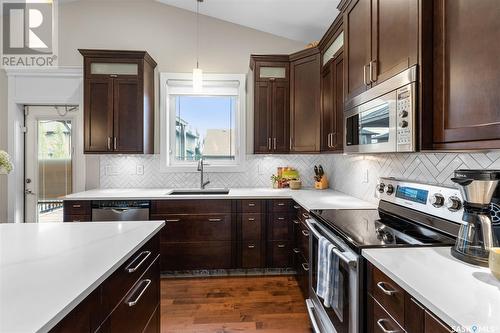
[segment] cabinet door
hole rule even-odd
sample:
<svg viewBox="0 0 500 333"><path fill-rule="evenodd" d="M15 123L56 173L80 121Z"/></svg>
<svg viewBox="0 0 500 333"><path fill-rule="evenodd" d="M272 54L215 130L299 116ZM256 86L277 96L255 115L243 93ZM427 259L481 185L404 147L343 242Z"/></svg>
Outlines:
<svg viewBox="0 0 500 333"><path fill-rule="evenodd" d="M281 153L285 153L289 151L289 86L288 82L280 81L273 81L272 85L272 148L273 152Z"/></svg>
<svg viewBox="0 0 500 333"><path fill-rule="evenodd" d="M84 149L86 153L107 152L112 151L113 123L113 79L86 79L85 82L84 94L85 98L84 105Z"/></svg>
<svg viewBox="0 0 500 333"><path fill-rule="evenodd" d="M344 19L346 39L345 49L346 55L346 66L347 70L346 77L346 99L348 100L362 92L367 90L367 66L370 62L371 58L371 52L370 48L371 40L371 0L354 0L344 15Z"/></svg>
<svg viewBox="0 0 500 333"><path fill-rule="evenodd" d="M321 112L322 116L321 133L321 150L326 151L330 150L331 142L330 138L333 131L334 115L334 80L333 61L331 61L322 69L321 78Z"/></svg>
<svg viewBox="0 0 500 333"><path fill-rule="evenodd" d="M332 116L333 121L332 124L332 136L331 143L332 145L331 150L338 152L343 152L344 132L344 64L343 55L341 52L335 59L333 64L334 70L334 80L333 84L334 94L334 113Z"/></svg>
<svg viewBox="0 0 500 333"><path fill-rule="evenodd" d="M272 81L259 81L255 83L254 112L254 153L269 153L271 149L271 138L272 106L271 102L272 100Z"/></svg>
<svg viewBox="0 0 500 333"><path fill-rule="evenodd" d="M114 80L114 130L113 147L115 152L132 153L139 153L143 151L143 109L141 97L142 84L138 80L132 79L123 79L119 78Z"/></svg>
<svg viewBox="0 0 500 333"><path fill-rule="evenodd" d="M429 311L425 311L425 330L423 330L427 333L450 333L455 332L439 320L434 317Z"/></svg>
<svg viewBox="0 0 500 333"><path fill-rule="evenodd" d="M320 122L321 118L320 109L320 53L294 61L291 65L291 80L290 84L291 98L291 128L291 150L295 152L318 152L320 149Z"/></svg>
<svg viewBox="0 0 500 333"><path fill-rule="evenodd" d="M417 63L418 49L418 0L393 0L389 1L381 0L372 0L372 57L371 78L372 82L378 84Z"/></svg>
<svg viewBox="0 0 500 333"><path fill-rule="evenodd" d="M463 149L500 148L500 90L500 47L498 43L500 36L500 2L496 0L442 0L434 2L435 21L434 30L434 131L434 148L443 149Z"/></svg>

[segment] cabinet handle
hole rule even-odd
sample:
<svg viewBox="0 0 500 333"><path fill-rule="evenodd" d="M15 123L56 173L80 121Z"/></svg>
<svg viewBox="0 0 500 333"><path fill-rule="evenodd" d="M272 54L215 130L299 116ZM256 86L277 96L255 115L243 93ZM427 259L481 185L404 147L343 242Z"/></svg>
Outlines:
<svg viewBox="0 0 500 333"><path fill-rule="evenodd" d="M271 150L271 138L268 138L268 150Z"/></svg>
<svg viewBox="0 0 500 333"><path fill-rule="evenodd" d="M254 249L255 247L255 245L248 245L249 250L250 249Z"/></svg>
<svg viewBox="0 0 500 333"><path fill-rule="evenodd" d="M277 140L275 137L273 140L273 145L275 151L277 148Z"/></svg>
<svg viewBox="0 0 500 333"><path fill-rule="evenodd" d="M289 150L292 150L292 137L290 137L289 144Z"/></svg>
<svg viewBox="0 0 500 333"><path fill-rule="evenodd" d="M211 222L220 222L223 220L220 218L209 218L208 221Z"/></svg>
<svg viewBox="0 0 500 333"><path fill-rule="evenodd" d="M369 65L370 71L370 80L373 84L374 83L377 81L377 61L375 60L372 61L371 60Z"/></svg>
<svg viewBox="0 0 500 333"><path fill-rule="evenodd" d="M111 150L111 137L108 137L107 140L107 150Z"/></svg>
<svg viewBox="0 0 500 333"><path fill-rule="evenodd" d="M309 271L309 265L307 263L303 263L301 264L303 269L305 270L303 271Z"/></svg>
<svg viewBox="0 0 500 333"><path fill-rule="evenodd" d="M255 221L255 218L248 218L248 221L253 221L251 222Z"/></svg>
<svg viewBox="0 0 500 333"><path fill-rule="evenodd" d="M126 304L130 307L135 306L138 302L151 283L152 281L149 279L145 279L140 282L141 284L145 282L145 285L140 292L136 298L132 301L130 301L130 298L125 301Z"/></svg>
<svg viewBox="0 0 500 333"><path fill-rule="evenodd" d="M285 248L285 244L278 244L277 247L280 248Z"/></svg>
<svg viewBox="0 0 500 333"><path fill-rule="evenodd" d="M295 219L294 221L293 219L293 223L296 224L300 224L300 221Z"/></svg>
<svg viewBox="0 0 500 333"><path fill-rule="evenodd" d="M74 220L71 222L81 222L81 220Z"/></svg>
<svg viewBox="0 0 500 333"><path fill-rule="evenodd" d="M166 222L179 222L182 220L178 219L166 219Z"/></svg>
<svg viewBox="0 0 500 333"><path fill-rule="evenodd" d="M286 219L283 217L278 217L277 220L282 221Z"/></svg>
<svg viewBox="0 0 500 333"><path fill-rule="evenodd" d="M255 207L255 203L249 203L248 206L251 207Z"/></svg>
<svg viewBox="0 0 500 333"><path fill-rule="evenodd" d="M280 202L276 204L278 205L276 206L285 206L285 203Z"/></svg>
<svg viewBox="0 0 500 333"><path fill-rule="evenodd" d="M309 219L310 217L310 215L305 213L302 214L302 215L305 219Z"/></svg>
<svg viewBox="0 0 500 333"><path fill-rule="evenodd" d="M149 251L144 251L140 253L139 253L125 269L128 273L132 273L136 271L146 260L151 254L151 252ZM144 256L144 257L138 264L133 267L130 267L133 263L137 261L143 254Z"/></svg>
<svg viewBox="0 0 500 333"><path fill-rule="evenodd" d="M366 86L370 85L367 83L367 77L366 73L367 65L363 66L363 78L365 86Z"/></svg>
<svg viewBox="0 0 500 333"><path fill-rule="evenodd" d="M377 324L381 330L385 333L394 333L401 332L398 330L390 330L386 329L385 325L384 323L388 320L384 319L379 319L377 322Z"/></svg>
<svg viewBox="0 0 500 333"><path fill-rule="evenodd" d="M378 282L380 283L377 283L377 286L385 295L392 296L397 292L394 290L390 290L386 289L384 285L386 283L382 282Z"/></svg>
<svg viewBox="0 0 500 333"><path fill-rule="evenodd" d="M298 205L294 205L293 208L295 209L299 209L302 208Z"/></svg>
<svg viewBox="0 0 500 333"><path fill-rule="evenodd" d="M297 254L301 252L299 248L295 248L294 247L293 252Z"/></svg>
<svg viewBox="0 0 500 333"><path fill-rule="evenodd" d="M369 79L370 83L374 82L373 79L373 64L372 66L373 61L370 61L369 66Z"/></svg>
<svg viewBox="0 0 500 333"><path fill-rule="evenodd" d="M71 206L74 208L81 208L81 205L79 204L75 204Z"/></svg>
<svg viewBox="0 0 500 333"><path fill-rule="evenodd" d="M114 150L118 149L117 148L117 138L115 137L113 138L113 142Z"/></svg>
<svg viewBox="0 0 500 333"><path fill-rule="evenodd" d="M301 231L304 236L309 237L309 232L307 230L303 230Z"/></svg>
<svg viewBox="0 0 500 333"><path fill-rule="evenodd" d="M112 78L117 78L118 76L119 75L113 74L108 75Z"/></svg>

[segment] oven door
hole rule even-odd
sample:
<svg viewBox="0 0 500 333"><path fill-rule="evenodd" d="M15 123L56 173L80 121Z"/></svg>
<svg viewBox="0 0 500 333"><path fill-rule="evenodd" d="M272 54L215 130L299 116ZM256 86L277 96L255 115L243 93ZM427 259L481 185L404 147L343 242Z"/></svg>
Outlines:
<svg viewBox="0 0 500 333"><path fill-rule="evenodd" d="M394 91L346 111L345 118L345 136L346 134L344 149L345 152L369 153L388 152L397 152L397 146L396 125L397 115L396 101L397 93Z"/></svg>
<svg viewBox="0 0 500 333"><path fill-rule="evenodd" d="M328 333L332 332L343 333L359 333L359 263L360 257L345 244L345 243L319 223L313 219L308 219L306 222L311 234L310 241L310 298L307 303L309 315L314 330L320 333ZM324 306L322 298L317 295L318 254L318 249L319 239L321 236L326 238L337 247L333 251L339 258L340 279L338 284L341 297L341 304L338 309Z"/></svg>

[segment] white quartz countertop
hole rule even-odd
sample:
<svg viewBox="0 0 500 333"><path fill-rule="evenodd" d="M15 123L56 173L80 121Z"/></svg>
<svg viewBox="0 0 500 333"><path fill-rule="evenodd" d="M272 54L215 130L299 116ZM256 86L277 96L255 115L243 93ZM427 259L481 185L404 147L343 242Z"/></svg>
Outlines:
<svg viewBox="0 0 500 333"><path fill-rule="evenodd" d="M500 332L500 281L493 276L489 269L468 264L458 260L451 256L450 247L440 247L438 248L408 248L370 249L363 250L363 256L397 283L417 300L442 320L458 332Z"/></svg>
<svg viewBox="0 0 500 333"><path fill-rule="evenodd" d="M259 188L234 188L226 195L177 195L173 196L169 195L174 189L105 189L91 190L68 195L63 199L68 200L142 200L187 199L241 199L258 198L262 199L291 198L308 211L316 209L375 209L376 205L334 190L321 190L305 189L299 190L281 189Z"/></svg>
<svg viewBox="0 0 500 333"><path fill-rule="evenodd" d="M10 333L15 332L47 332L87 296L156 233L160 230L164 223L159 221L145 221L143 222L49 223L29 224L0 224L0 332Z"/></svg>

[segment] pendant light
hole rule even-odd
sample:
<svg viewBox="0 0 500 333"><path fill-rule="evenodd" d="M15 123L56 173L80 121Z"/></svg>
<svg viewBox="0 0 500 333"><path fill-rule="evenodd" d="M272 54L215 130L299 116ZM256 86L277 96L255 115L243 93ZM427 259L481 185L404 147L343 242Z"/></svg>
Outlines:
<svg viewBox="0 0 500 333"><path fill-rule="evenodd" d="M202 0L196 0L197 7L196 8L196 68L193 69L193 87L194 91L201 91L203 87L203 72L201 68L199 68L199 5L204 1Z"/></svg>

